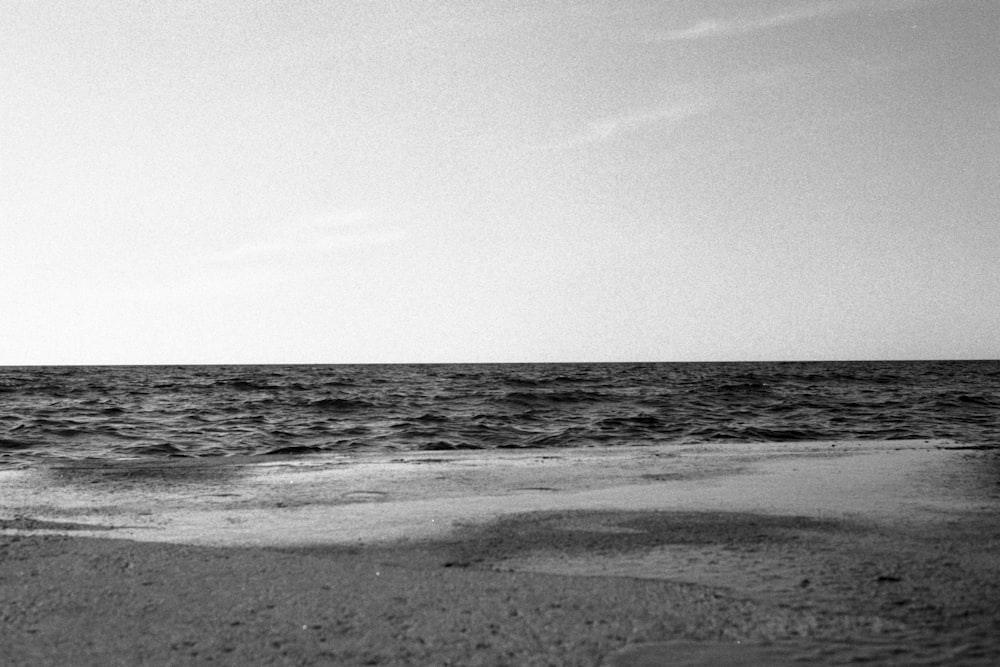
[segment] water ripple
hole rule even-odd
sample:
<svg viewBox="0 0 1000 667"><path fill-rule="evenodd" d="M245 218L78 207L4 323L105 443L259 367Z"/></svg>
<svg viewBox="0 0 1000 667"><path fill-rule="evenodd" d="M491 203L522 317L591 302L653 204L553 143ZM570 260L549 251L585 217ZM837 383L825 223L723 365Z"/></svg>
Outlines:
<svg viewBox="0 0 1000 667"><path fill-rule="evenodd" d="M973 362L880 362L312 366L84 367L0 368L0 464L52 458L125 458L326 452L559 447L597 445L903 438L947 438L982 446L1000 446L1000 361Z"/></svg>

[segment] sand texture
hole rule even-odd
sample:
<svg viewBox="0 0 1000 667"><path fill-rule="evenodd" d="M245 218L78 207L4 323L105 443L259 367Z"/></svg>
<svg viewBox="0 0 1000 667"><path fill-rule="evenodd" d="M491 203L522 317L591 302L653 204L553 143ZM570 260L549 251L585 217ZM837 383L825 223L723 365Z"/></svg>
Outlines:
<svg viewBox="0 0 1000 667"><path fill-rule="evenodd" d="M360 457L263 458L123 464L80 462L0 472L0 665L214 664L457 665L911 664L1000 664L1000 460L995 452L935 441L679 447L383 454Z"/></svg>

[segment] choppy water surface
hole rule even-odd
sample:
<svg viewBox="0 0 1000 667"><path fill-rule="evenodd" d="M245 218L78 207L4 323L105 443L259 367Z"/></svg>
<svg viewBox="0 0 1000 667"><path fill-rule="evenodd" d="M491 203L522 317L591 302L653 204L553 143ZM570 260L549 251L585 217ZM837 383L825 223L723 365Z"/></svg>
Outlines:
<svg viewBox="0 0 1000 667"><path fill-rule="evenodd" d="M971 362L885 362L436 365L311 366L0 367L0 465L55 458L117 458L318 452L327 451L640 445L656 443L729 442L901 438L950 438L973 445L1000 446L1000 361Z"/></svg>

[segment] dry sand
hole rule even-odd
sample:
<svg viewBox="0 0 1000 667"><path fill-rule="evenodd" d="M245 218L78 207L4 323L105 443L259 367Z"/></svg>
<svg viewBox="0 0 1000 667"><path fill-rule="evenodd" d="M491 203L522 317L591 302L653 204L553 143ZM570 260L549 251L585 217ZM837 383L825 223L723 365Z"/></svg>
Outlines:
<svg viewBox="0 0 1000 667"><path fill-rule="evenodd" d="M118 463L82 462L0 471L0 664L195 664L640 665L691 664L1000 664L1000 458L995 450L966 449L941 440L425 453Z"/></svg>

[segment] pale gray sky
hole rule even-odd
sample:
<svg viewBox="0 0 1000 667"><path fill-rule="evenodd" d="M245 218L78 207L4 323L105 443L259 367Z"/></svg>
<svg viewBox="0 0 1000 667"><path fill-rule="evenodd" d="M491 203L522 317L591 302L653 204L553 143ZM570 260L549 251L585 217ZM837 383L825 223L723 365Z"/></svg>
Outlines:
<svg viewBox="0 0 1000 667"><path fill-rule="evenodd" d="M1000 4L996 0L532 2L257 2L250 0L159 2L0 0L0 363L183 363L998 358L1000 350Z"/></svg>

